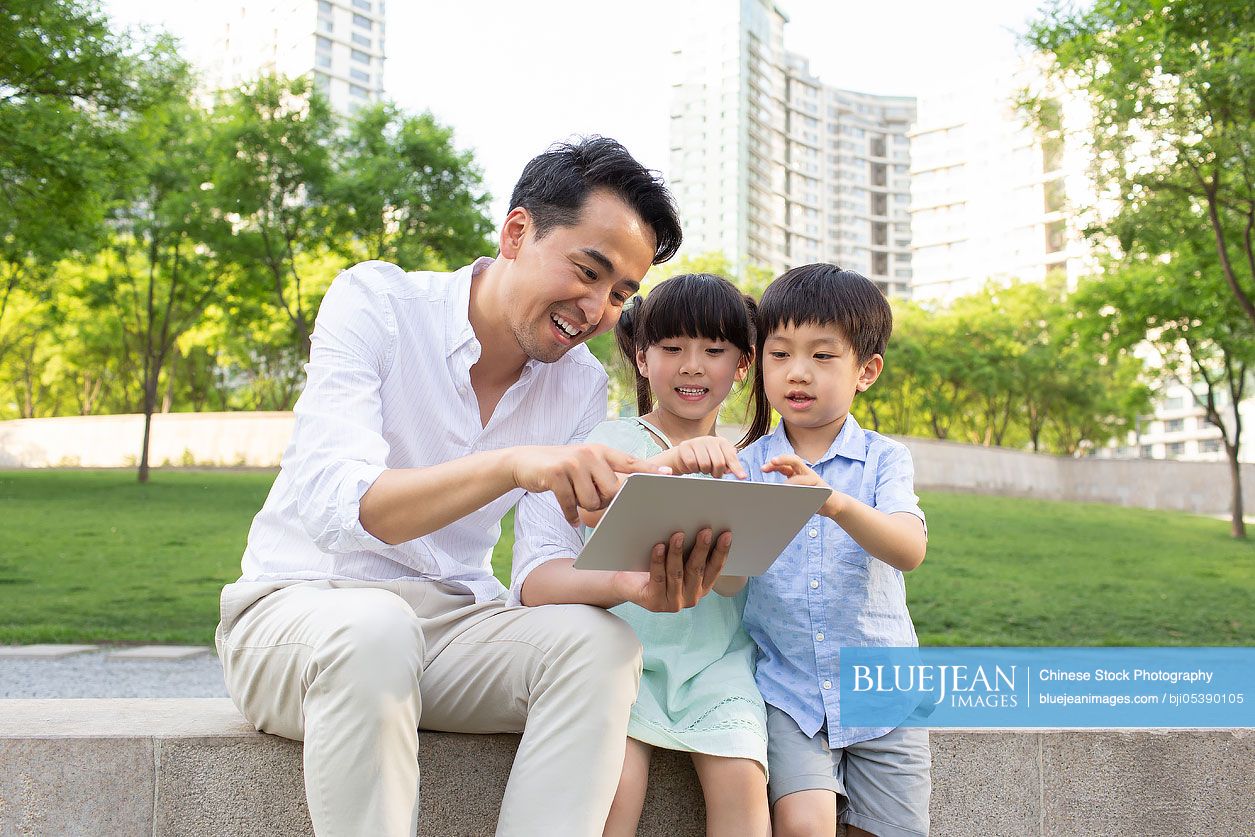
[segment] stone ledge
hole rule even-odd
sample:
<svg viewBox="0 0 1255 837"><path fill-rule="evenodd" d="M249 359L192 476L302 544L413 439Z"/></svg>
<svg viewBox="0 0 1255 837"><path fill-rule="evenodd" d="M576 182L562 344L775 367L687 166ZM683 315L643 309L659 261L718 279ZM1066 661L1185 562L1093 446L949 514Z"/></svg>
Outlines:
<svg viewBox="0 0 1255 837"><path fill-rule="evenodd" d="M227 699L129 700L0 700L0 834L129 835L295 835L311 833L303 796L300 744L254 732ZM932 803L933 835L1247 834L1255 817L1255 730L1097 730L1075 731L939 730L932 733L934 790ZM424 778L421 835L491 835L518 736L422 733L420 759ZM687 757L662 752L655 758L642 835L704 835L702 798Z"/></svg>

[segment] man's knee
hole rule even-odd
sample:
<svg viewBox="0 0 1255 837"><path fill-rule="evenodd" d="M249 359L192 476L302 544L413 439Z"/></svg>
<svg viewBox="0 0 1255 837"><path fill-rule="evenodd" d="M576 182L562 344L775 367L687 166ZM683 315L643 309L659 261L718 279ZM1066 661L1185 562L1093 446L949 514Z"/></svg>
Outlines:
<svg viewBox="0 0 1255 837"><path fill-rule="evenodd" d="M423 663L425 644L419 621L405 602L394 594L381 590L358 590L352 605L341 612L339 624L327 634L313 654L313 681L321 677L334 681L337 688L348 688L367 695L402 697L416 690Z"/></svg>

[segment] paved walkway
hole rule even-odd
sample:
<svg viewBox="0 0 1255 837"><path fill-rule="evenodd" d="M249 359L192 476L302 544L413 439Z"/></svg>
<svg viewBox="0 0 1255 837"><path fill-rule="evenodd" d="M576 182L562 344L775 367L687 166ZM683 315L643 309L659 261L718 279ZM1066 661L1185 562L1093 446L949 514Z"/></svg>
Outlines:
<svg viewBox="0 0 1255 837"><path fill-rule="evenodd" d="M220 664L212 648L159 646L135 647L85 646L0 646L0 699L26 698L187 698L227 696Z"/></svg>

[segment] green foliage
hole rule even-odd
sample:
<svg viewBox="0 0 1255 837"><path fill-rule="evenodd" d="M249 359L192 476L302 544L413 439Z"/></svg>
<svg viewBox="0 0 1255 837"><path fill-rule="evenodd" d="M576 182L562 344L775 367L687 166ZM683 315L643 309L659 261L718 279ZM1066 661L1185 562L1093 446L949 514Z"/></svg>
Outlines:
<svg viewBox="0 0 1255 837"><path fill-rule="evenodd" d="M1251 234L1255 210L1255 6L1243 0L1098 0L1086 8L1058 1L1028 30L1027 43L1053 59L1049 69L1056 84L1079 90L1089 104L1093 119L1084 136L1094 151L1094 174L1101 191L1112 196L1117 207L1114 220L1102 231L1116 234L1125 252L1147 248L1147 230L1138 222L1148 214L1169 213L1182 224L1173 233L1211 244L1220 274L1246 317L1255 323L1255 259Z"/></svg>
<svg viewBox="0 0 1255 837"><path fill-rule="evenodd" d="M1105 357L1098 336L1076 327L1074 301L1054 277L1043 283L1015 283L1005 286L991 285L940 310L928 310L912 302L894 302L895 327L880 380L855 400L853 411L862 424L893 435L923 435L981 445L1023 446L1070 455L1081 453L1086 445L1101 444L1128 427L1137 415L1148 410L1149 390L1137 380L1142 364L1130 356Z"/></svg>
<svg viewBox="0 0 1255 837"><path fill-rule="evenodd" d="M382 103L359 109L337 144L338 163L328 190L328 201L340 246L349 245L347 256L393 262L410 270L455 268L496 249L489 238L495 229L485 213L490 197L482 188L482 175L469 152L458 151L452 143L452 130L439 124L430 113L410 117L392 104Z"/></svg>
<svg viewBox="0 0 1255 837"><path fill-rule="evenodd" d="M166 38L143 44L114 31L91 0L19 1L0 14L0 118L5 125L0 150L0 417L212 409L290 409L298 393L318 303L335 275L354 260L385 257L409 269L455 267L490 250L481 175L471 155L453 147L451 131L429 115L411 116L386 103L341 120L305 79L263 77L237 90L223 91L211 109L193 99L191 74Z"/></svg>
<svg viewBox="0 0 1255 837"><path fill-rule="evenodd" d="M290 325L293 350L297 358L306 357L318 294L297 255L328 245L331 235L330 209L325 197L332 178L332 143L336 125L330 106L322 96L314 93L309 77L290 80L274 76L264 76L238 89L226 92L212 115L216 128L210 150L214 164L213 185L219 207L233 223L232 235L222 244L224 253L240 270L244 281L238 291L256 305L262 299L278 307Z"/></svg>
<svg viewBox="0 0 1255 837"><path fill-rule="evenodd" d="M1221 278L1215 250L1194 238L1173 239L1171 215L1161 216L1157 227L1148 227L1145 241L1158 241L1153 252L1134 251L1122 263L1112 266L1103 280L1083 284L1076 295L1078 326L1104 345L1104 357L1113 363L1147 349L1154 354L1146 373L1159 383L1175 381L1190 387L1209 422L1221 430L1232 477L1232 534L1244 538L1241 472L1236 466L1242 431L1239 417L1222 405L1241 403L1255 358L1255 328ZM1149 225L1150 213L1142 215Z"/></svg>

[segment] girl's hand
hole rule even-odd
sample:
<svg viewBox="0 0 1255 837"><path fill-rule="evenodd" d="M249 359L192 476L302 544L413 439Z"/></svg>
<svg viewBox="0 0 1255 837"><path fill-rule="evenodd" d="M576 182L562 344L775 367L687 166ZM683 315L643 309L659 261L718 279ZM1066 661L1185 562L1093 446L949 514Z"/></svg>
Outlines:
<svg viewBox="0 0 1255 837"><path fill-rule="evenodd" d="M845 495L832 489L825 481L798 456L792 453L775 457L761 467L764 473L777 472L786 477L789 484L828 488L832 493L818 513L835 520L843 507Z"/></svg>
<svg viewBox="0 0 1255 837"><path fill-rule="evenodd" d="M718 478L730 473L741 479L747 479L748 475L741 464L736 447L729 441L719 436L703 436L687 440L674 446L659 457L649 460L652 464L664 464L672 468L674 474L706 473Z"/></svg>

